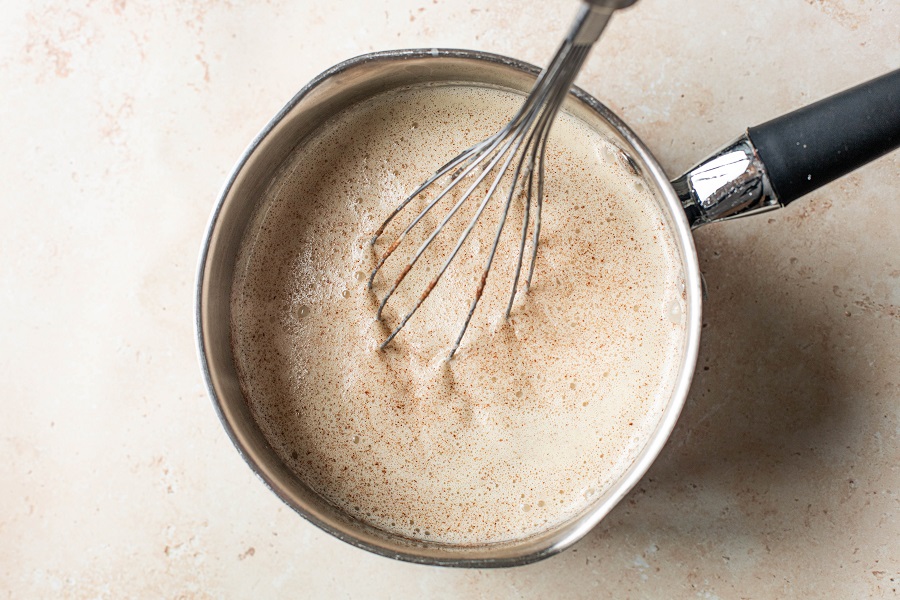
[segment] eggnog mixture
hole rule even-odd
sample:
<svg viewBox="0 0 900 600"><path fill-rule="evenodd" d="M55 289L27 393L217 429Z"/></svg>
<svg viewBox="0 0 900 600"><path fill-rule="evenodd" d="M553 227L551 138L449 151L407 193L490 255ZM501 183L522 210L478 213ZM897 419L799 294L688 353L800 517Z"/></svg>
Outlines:
<svg viewBox="0 0 900 600"><path fill-rule="evenodd" d="M322 126L298 148L267 191L241 249L232 296L233 345L243 391L262 430L277 453L312 489L350 514L373 525L411 538L458 544L480 544L526 537L566 520L590 505L631 466L668 401L682 356L684 332L681 261L657 202L615 147L575 117L560 113L550 135L540 244L531 292L518 291L510 320L504 319L522 228L524 199L515 197L485 292L456 357L445 360L473 297L496 230L505 193L499 192L440 284L388 348L377 350L395 323L410 308L456 242L482 196L472 199L424 256L387 305L381 324L373 319L378 302L416 248L459 196L446 200L415 228L368 292L365 282L381 253L427 201L414 201L372 249L368 243L375 229L404 196L459 151L500 129L521 105L522 96L498 90L457 85L425 87L387 93L358 104ZM528 241L524 271L532 250Z"/></svg>

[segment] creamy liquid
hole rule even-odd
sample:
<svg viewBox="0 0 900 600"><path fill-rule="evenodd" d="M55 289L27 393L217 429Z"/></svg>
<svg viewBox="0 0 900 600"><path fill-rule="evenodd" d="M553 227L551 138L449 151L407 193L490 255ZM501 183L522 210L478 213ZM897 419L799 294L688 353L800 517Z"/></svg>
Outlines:
<svg viewBox="0 0 900 600"><path fill-rule="evenodd" d="M324 125L298 148L270 187L240 252L232 301L233 342L242 388L261 429L277 453L308 485L344 511L379 528L411 538L458 544L481 544L525 537L567 520L589 506L628 469L656 425L672 391L683 346L683 290L679 255L657 202L613 145L576 118L560 113L550 136L539 252L531 292L520 286L509 322L503 319L522 230L523 199L514 198L485 293L456 357L445 360L472 300L499 221L500 190L436 290L386 350L377 349L399 317L409 309L453 246L481 197L471 200L421 260L385 308L384 324L373 320L377 303L426 234L445 216L456 197L436 207L390 260L370 293L364 284L380 255L425 204L418 200L399 216L373 250L367 242L386 215L442 163L504 126L520 105L523 97L502 91L462 86L438 86L391 92L358 104ZM531 253L530 228L524 271Z"/></svg>

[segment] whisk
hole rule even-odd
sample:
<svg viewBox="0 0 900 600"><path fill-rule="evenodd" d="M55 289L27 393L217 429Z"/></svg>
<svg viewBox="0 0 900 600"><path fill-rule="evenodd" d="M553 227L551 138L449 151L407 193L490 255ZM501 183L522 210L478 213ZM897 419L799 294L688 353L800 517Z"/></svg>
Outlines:
<svg viewBox="0 0 900 600"><path fill-rule="evenodd" d="M516 190L525 191L523 222L516 267L505 317L509 318L521 275L531 211L534 200L534 222L530 263L525 283L526 294L530 288L539 241L544 182L545 151L549 131L559 109L590 50L604 29L614 11L632 5L637 0L585 0L568 33L549 64L540 74L522 107L504 128L456 156L431 176L400 203L378 228L370 242L373 247L388 225L413 200L432 186L445 185L385 251L368 278L367 287L371 291L375 276L416 225L456 187L466 182L468 186L451 209L419 247L380 302L375 316L379 320L388 301L425 251L467 200L491 173L495 176L487 184L487 191L452 251L411 309L405 314L380 347L384 349L399 333L434 289L475 226L514 160L518 156L491 249L463 325L448 356L452 358L458 349L483 293Z"/></svg>

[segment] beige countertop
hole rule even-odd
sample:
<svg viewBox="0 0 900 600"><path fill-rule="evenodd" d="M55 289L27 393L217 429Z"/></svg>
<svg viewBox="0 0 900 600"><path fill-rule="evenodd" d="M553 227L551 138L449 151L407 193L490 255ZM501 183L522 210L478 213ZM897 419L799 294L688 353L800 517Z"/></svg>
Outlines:
<svg viewBox="0 0 900 600"><path fill-rule="evenodd" d="M197 365L192 326L194 268L206 221L226 174L251 138L306 81L336 62L367 51L407 47L457 47L493 51L541 64L548 59L575 10L574 0L392 0L385 2L98 1L4 2L0 22L0 326L3 417L0 444L0 598L230 597L417 598L891 598L900 591L900 153L894 153L774 214L698 229L695 239L709 290L698 370L685 410L668 444L645 478L603 522L574 548L536 565L500 571L450 570L399 563L355 549L324 534L283 505L245 466L216 418ZM580 85L608 104L638 132L672 176L751 125L900 65L900 3L890 0L642 0L636 8L616 18L579 79Z"/></svg>

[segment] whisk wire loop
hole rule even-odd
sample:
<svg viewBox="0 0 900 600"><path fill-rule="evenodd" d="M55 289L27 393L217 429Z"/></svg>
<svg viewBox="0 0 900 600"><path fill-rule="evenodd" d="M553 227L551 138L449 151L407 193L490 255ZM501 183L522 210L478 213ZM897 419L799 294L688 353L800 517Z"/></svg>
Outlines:
<svg viewBox="0 0 900 600"><path fill-rule="evenodd" d="M369 242L373 248L391 222L415 199L446 177L450 179L385 250L368 278L367 287L371 290L376 276L389 258L430 211L464 181L474 178L447 214L425 239L402 270L379 304L375 317L380 320L387 303L423 254L490 174L495 173L483 197L450 254L412 307L380 346L383 350L404 327L436 287L475 227L507 173L515 157L520 157L515 165L492 245L462 326L448 357L452 358L458 349L483 294L513 200L518 196L523 199L523 217L516 265L505 315L509 319L521 276L529 227L533 219L530 263L525 281L526 294L531 288L540 237L547 141L555 117L594 43L604 28L616 4L627 5L634 0L592 0L583 5L571 29L550 63L538 76L532 89L522 106L504 128L454 157L405 198L382 223Z"/></svg>

